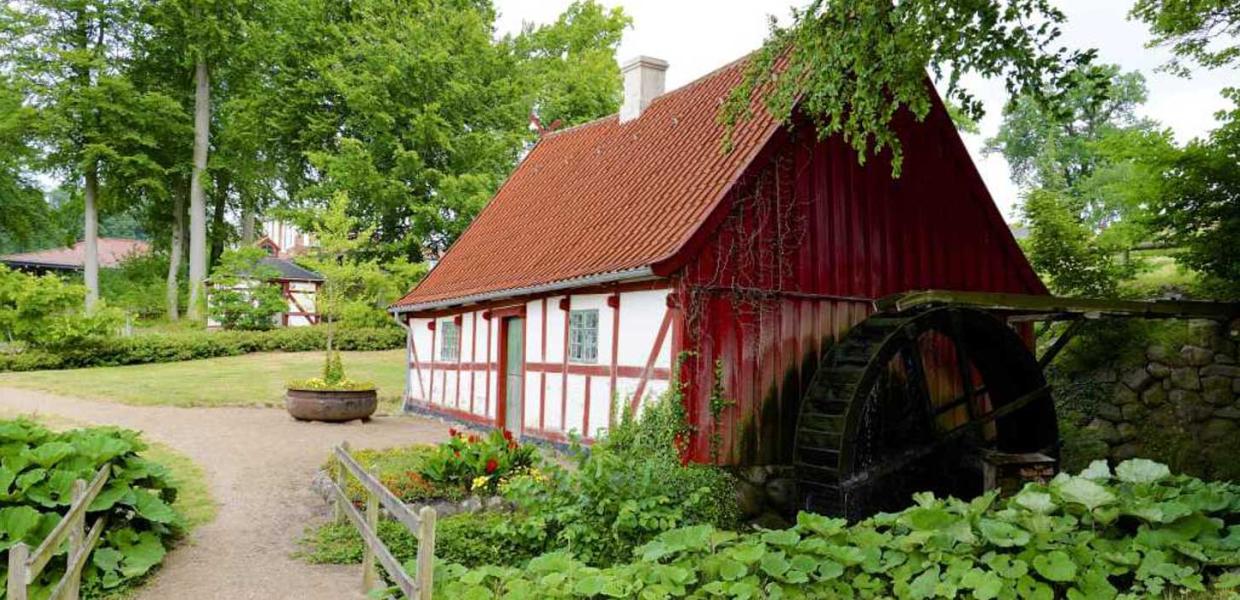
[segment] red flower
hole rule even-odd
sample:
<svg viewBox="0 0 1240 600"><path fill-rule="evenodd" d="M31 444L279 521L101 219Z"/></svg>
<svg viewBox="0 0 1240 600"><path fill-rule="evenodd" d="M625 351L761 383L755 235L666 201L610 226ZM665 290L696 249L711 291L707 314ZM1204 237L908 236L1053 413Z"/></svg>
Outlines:
<svg viewBox="0 0 1240 600"><path fill-rule="evenodd" d="M479 439L477 435L470 435L468 439L468 442L472 444L476 443L480 440Z"/></svg>
<svg viewBox="0 0 1240 600"><path fill-rule="evenodd" d="M454 438L458 436L459 432L454 428L450 428L449 431L449 435Z"/></svg>
<svg viewBox="0 0 1240 600"><path fill-rule="evenodd" d="M511 450L516 450L517 446L518 446L516 442L514 441L509 441L508 445L508 449Z"/></svg>
<svg viewBox="0 0 1240 600"><path fill-rule="evenodd" d="M493 458L488 458L486 465L485 470L487 474L491 474L495 472L498 468L498 464L497 460Z"/></svg>
<svg viewBox="0 0 1240 600"><path fill-rule="evenodd" d="M503 431L503 435L504 439L510 442L513 441L513 436L510 430L504 429Z"/></svg>
<svg viewBox="0 0 1240 600"><path fill-rule="evenodd" d="M454 456L457 458L461 457L460 456L460 451L458 450L454 450Z"/></svg>

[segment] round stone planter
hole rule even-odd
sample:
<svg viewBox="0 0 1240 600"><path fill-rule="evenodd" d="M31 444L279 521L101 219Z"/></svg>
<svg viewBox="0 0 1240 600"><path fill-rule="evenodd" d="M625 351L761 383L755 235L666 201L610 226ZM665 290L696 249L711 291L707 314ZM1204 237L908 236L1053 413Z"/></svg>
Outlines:
<svg viewBox="0 0 1240 600"><path fill-rule="evenodd" d="M367 419L375 412L377 405L377 390L349 391L331 391L288 389L286 395L286 408L290 415L299 420L335 422L343 422L358 419Z"/></svg>

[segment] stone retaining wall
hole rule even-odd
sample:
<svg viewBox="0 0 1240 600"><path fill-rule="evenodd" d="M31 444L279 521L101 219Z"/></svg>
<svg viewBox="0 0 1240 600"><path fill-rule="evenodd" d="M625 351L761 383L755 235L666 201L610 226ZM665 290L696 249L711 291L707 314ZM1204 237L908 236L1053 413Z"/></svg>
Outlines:
<svg viewBox="0 0 1240 600"><path fill-rule="evenodd" d="M1144 363L1117 370L1105 370L1094 373L1095 380L1111 385L1110 398L1097 404L1094 416L1085 430L1107 445L1109 459L1122 460L1138 456L1175 462L1175 456L1159 456L1178 448L1202 453L1202 459L1240 461L1238 457L1218 453L1218 448L1231 448L1240 429L1240 368L1237 355L1237 322L1225 328L1212 321L1194 321L1189 324L1189 343L1176 348L1153 344L1146 349Z"/></svg>

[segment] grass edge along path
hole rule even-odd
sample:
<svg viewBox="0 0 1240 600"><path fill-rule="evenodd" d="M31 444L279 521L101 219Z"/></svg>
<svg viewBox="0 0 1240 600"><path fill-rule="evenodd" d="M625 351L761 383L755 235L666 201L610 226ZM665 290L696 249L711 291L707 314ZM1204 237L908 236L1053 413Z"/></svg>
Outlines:
<svg viewBox="0 0 1240 600"><path fill-rule="evenodd" d="M176 362L77 369L0 373L0 385L34 389L64 396L100 399L141 406L213 407L226 406L283 407L284 386L289 380L313 378L321 372L325 353L317 351L289 353L274 352ZM341 353L345 371L351 379L373 381L379 387L380 413L392 414L398 411L407 371L405 350L345 352Z"/></svg>

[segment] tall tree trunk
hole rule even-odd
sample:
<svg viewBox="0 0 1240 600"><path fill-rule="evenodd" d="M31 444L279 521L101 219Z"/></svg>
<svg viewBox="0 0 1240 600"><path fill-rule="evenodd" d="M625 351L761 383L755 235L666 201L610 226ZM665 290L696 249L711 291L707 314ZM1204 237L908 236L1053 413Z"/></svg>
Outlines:
<svg viewBox="0 0 1240 600"><path fill-rule="evenodd" d="M249 246L255 242L256 234L256 213L252 199L242 191L241 241L244 245Z"/></svg>
<svg viewBox="0 0 1240 600"><path fill-rule="evenodd" d="M180 188L174 191L173 208L173 226L171 237L166 291L167 313L169 320L175 321L179 319L179 300L178 277L181 264L184 241L184 197Z"/></svg>
<svg viewBox="0 0 1240 600"><path fill-rule="evenodd" d="M84 276L86 288L85 306L87 311L91 312L95 309L99 296L98 228L97 202L98 190L98 165L93 160L88 166L85 173L84 208L84 243L85 249Z"/></svg>
<svg viewBox="0 0 1240 600"><path fill-rule="evenodd" d="M189 227L189 303L186 316L193 321L203 320L205 303L204 282L206 278L207 258L207 236L204 180L208 157L210 109L209 73L206 63L199 61L195 67L195 103L193 159L190 188Z"/></svg>
<svg viewBox="0 0 1240 600"><path fill-rule="evenodd" d="M225 217L227 198L231 188L231 180L229 174L225 171L220 171L216 177L215 186L215 194L213 200L213 210L210 231L210 248L208 266L213 267L218 261L226 245Z"/></svg>

